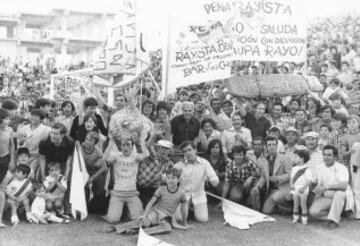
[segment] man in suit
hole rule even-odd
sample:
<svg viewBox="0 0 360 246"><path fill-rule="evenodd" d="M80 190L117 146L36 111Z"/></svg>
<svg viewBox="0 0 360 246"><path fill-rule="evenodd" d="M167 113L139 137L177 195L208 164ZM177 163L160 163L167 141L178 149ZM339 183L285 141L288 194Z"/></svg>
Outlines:
<svg viewBox="0 0 360 246"><path fill-rule="evenodd" d="M266 140L266 144L268 156L267 156L269 171L269 191L263 207L263 213L268 214L275 212L275 210L279 208L279 205L284 205L285 207L289 204L287 203L292 200L292 196L290 193L290 174L292 166L292 162L288 155L286 155L283 153L277 153L277 139L269 136Z"/></svg>

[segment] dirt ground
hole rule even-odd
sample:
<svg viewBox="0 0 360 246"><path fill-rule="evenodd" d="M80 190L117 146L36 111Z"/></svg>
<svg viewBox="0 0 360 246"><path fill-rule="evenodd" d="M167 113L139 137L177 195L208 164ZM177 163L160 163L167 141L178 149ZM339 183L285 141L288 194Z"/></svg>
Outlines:
<svg viewBox="0 0 360 246"><path fill-rule="evenodd" d="M303 226L300 224L292 225L290 216L274 216L277 222L267 222L254 225L250 230L239 230L223 224L222 212L214 208L210 208L210 220L206 225L188 221L195 226L187 231L175 230L170 234L156 236L169 243L179 246L205 246L226 245L269 246L289 245L293 246L308 245L333 246L360 246L360 221L345 219L342 221L340 227L334 230L329 230L326 226L326 222L312 221L311 219L308 226ZM0 246L27 246L72 245L76 246L87 245L94 245L99 246L104 245L135 246L137 242L137 236L127 236L103 233L103 229L108 225L97 217L92 215L82 222L75 221L67 225L32 225L24 222L14 228L0 229Z"/></svg>

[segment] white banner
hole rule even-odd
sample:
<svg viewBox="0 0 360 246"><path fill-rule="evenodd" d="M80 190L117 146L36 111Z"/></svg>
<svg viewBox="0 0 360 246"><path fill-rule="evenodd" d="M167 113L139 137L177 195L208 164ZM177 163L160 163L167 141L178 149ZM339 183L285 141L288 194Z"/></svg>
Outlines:
<svg viewBox="0 0 360 246"><path fill-rule="evenodd" d="M108 36L103 48L101 50L98 59L94 65L94 70L95 74L126 74L136 76L136 13L135 0L121 0L121 8L119 12L115 17Z"/></svg>
<svg viewBox="0 0 360 246"><path fill-rule="evenodd" d="M231 62L233 59L233 47L232 42L219 27L217 22L209 21L202 21L189 23L185 21L180 21L175 18L171 20L169 48L168 63L168 82L166 90L173 93L177 87L183 86L230 77L231 67Z"/></svg>
<svg viewBox="0 0 360 246"><path fill-rule="evenodd" d="M303 2L292 0L277 0L273 1L263 0L225 0L219 1L203 0L201 4L201 16L207 19L218 21L218 25L234 42L234 56L235 60L263 61L283 61L304 62L306 59L306 34L307 30Z"/></svg>
<svg viewBox="0 0 360 246"><path fill-rule="evenodd" d="M173 5L170 12L172 17L169 29L169 39L167 48L169 52L167 65L168 73L168 82L165 89L166 92L173 92L177 87L230 77L230 61L238 60L253 61L282 61L305 62L306 58L306 24L303 11L302 2L293 0L278 0L274 1L260 0L221 0L217 1L205 0L192 1L185 0Z"/></svg>

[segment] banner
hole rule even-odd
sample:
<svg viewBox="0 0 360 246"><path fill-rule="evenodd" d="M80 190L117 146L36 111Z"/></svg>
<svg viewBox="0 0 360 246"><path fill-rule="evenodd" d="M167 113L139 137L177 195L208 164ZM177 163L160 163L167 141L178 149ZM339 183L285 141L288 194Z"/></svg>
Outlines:
<svg viewBox="0 0 360 246"><path fill-rule="evenodd" d="M142 228L140 226L139 232L137 246L175 246L171 244L169 244L155 237L151 236L144 232Z"/></svg>
<svg viewBox="0 0 360 246"><path fill-rule="evenodd" d="M228 35L234 42L234 60L265 61L282 61L305 62L306 58L306 39L307 29L303 4L301 1L289 0L277 0L273 1L265 0L244 0L240 1L228 0L219 1L203 0L201 8L202 14L205 18L218 21L218 26L224 30L225 35Z"/></svg>
<svg viewBox="0 0 360 246"><path fill-rule="evenodd" d="M278 0L274 1L260 0L224 0L220 1L204 0L194 1L184 0L180 2L172 4L170 24L168 30L169 34L167 62L167 82L165 86L165 93L174 92L177 87L230 77L230 62L235 60L252 61L279 61L306 62L306 24L301 1L289 0Z"/></svg>
<svg viewBox="0 0 360 246"><path fill-rule="evenodd" d="M115 17L104 46L101 50L98 59L94 65L94 74L126 74L136 76L136 11L135 0L121 0L121 8L119 12Z"/></svg>
<svg viewBox="0 0 360 246"><path fill-rule="evenodd" d="M70 199L69 199L71 206L73 218L77 218L80 214L80 221L86 218L88 214L87 209L85 194L85 190L84 188L89 176L87 172L80 145L77 141L75 147L73 158L71 177L70 194Z"/></svg>
<svg viewBox="0 0 360 246"><path fill-rule="evenodd" d="M200 21L189 23L185 21L181 21L174 18L171 22L169 46L168 50L170 53L168 56L168 83L165 89L169 92L174 92L177 87L183 86L230 77L231 73L231 62L233 59L233 48L232 41L225 34L219 23L212 21Z"/></svg>

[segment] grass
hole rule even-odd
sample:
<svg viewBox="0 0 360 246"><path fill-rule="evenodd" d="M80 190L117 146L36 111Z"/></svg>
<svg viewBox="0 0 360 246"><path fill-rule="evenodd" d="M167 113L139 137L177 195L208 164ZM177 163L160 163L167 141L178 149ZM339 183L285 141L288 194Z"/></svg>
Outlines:
<svg viewBox="0 0 360 246"><path fill-rule="evenodd" d="M341 224L339 228L332 230L327 229L325 222L314 221L310 220L308 226L303 226L300 224L292 225L290 216L274 216L277 222L268 222L256 224L249 230L239 230L223 224L222 212L218 211L214 208L210 208L210 221L205 224L201 224L191 221L189 222L195 226L187 231L175 230L170 234L156 236L169 243L179 246L204 246L227 245L272 246L285 245L298 246L302 245L347 246L355 246L360 245L360 225L359 221L345 219ZM24 222L14 228L0 229L0 246L27 246L72 245L76 246L87 245L94 245L99 246L104 245L135 246L137 242L137 236L127 236L112 234L107 234L102 231L108 225L96 216L90 216L84 221L77 221L67 225L32 225Z"/></svg>

